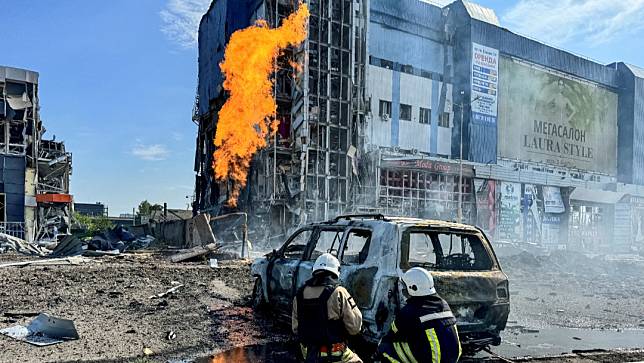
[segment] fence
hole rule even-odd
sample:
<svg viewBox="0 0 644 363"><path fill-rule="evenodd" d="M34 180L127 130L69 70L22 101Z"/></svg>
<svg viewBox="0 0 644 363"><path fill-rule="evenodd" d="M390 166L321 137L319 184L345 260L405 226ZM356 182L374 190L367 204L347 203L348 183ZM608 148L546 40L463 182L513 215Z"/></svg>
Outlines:
<svg viewBox="0 0 644 363"><path fill-rule="evenodd" d="M17 238L24 239L25 235L25 227L24 222L0 222L0 232Z"/></svg>

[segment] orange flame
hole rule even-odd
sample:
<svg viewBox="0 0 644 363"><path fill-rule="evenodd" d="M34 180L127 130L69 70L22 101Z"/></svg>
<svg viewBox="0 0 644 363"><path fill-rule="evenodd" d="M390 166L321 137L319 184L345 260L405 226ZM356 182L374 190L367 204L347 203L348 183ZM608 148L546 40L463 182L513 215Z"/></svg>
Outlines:
<svg viewBox="0 0 644 363"><path fill-rule="evenodd" d="M274 59L284 47L300 45L307 37L308 5L300 3L297 11L284 20L282 26L270 30L265 21L260 20L254 25L233 33L227 46L224 59L219 66L225 77L223 86L230 96L219 112L219 116L214 143L216 147L213 164L216 181L232 180L233 189L229 196L228 205L235 207L241 190L246 185L247 175L252 157L257 151L266 146L266 138L275 134L279 121L275 119L277 106L272 94L273 84L271 77L274 67Z"/></svg>

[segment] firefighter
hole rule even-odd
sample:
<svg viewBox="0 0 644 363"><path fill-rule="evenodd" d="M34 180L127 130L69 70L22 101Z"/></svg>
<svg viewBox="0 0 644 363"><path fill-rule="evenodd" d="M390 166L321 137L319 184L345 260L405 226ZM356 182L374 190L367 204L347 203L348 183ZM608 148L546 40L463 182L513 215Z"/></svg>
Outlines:
<svg viewBox="0 0 644 363"><path fill-rule="evenodd" d="M326 252L317 258L313 267L312 278L307 281L303 287L299 289L293 302L292 319L292 330L298 337L305 362L345 362L358 363L363 361L347 347L347 340L349 336L359 334L362 326L362 316L354 300L345 288L339 285L338 281L340 264L337 258Z"/></svg>
<svg viewBox="0 0 644 363"><path fill-rule="evenodd" d="M436 292L432 275L424 268L414 267L405 272L402 278L408 298L406 304L397 315L391 325L390 330L382 340L378 348L378 354L382 362L403 363L457 363L461 354L461 348L455 318L448 305Z"/></svg>

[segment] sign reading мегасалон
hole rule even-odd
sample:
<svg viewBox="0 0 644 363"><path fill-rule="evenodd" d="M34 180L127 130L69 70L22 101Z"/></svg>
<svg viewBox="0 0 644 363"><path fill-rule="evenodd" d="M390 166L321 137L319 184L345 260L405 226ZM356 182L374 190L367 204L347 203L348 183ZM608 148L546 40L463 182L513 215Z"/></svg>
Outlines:
<svg viewBox="0 0 644 363"><path fill-rule="evenodd" d="M586 159L593 160L593 148L586 143L586 135L587 131L550 122L534 120L532 134L523 134L523 148L549 153L565 155L567 157Z"/></svg>
<svg viewBox="0 0 644 363"><path fill-rule="evenodd" d="M616 174L617 136L617 94L606 88L587 82L566 77L549 70L504 57L500 57L498 132L498 155L502 157L598 172L612 175Z"/></svg>

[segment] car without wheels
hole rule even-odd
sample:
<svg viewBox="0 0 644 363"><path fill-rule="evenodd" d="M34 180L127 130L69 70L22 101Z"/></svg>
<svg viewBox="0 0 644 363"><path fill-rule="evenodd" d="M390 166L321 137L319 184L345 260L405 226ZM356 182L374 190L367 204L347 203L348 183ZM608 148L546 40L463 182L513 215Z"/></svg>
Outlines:
<svg viewBox="0 0 644 363"><path fill-rule="evenodd" d="M399 278L409 268L418 266L429 270L434 278L437 291L449 304L456 318L461 341L465 352L471 354L488 346L501 344L500 332L505 328L510 309L508 279L501 269L490 242L480 228L464 224L434 220L374 215L343 215L326 222L311 224L296 230L280 248L253 263L251 270L256 280L253 295L253 305L267 307L279 318L290 319L293 298L296 292L310 277L315 258L326 252L334 254L341 262L341 282L353 296L363 315L363 337L366 342L376 344L387 332L397 312L406 303L402 283Z"/></svg>

